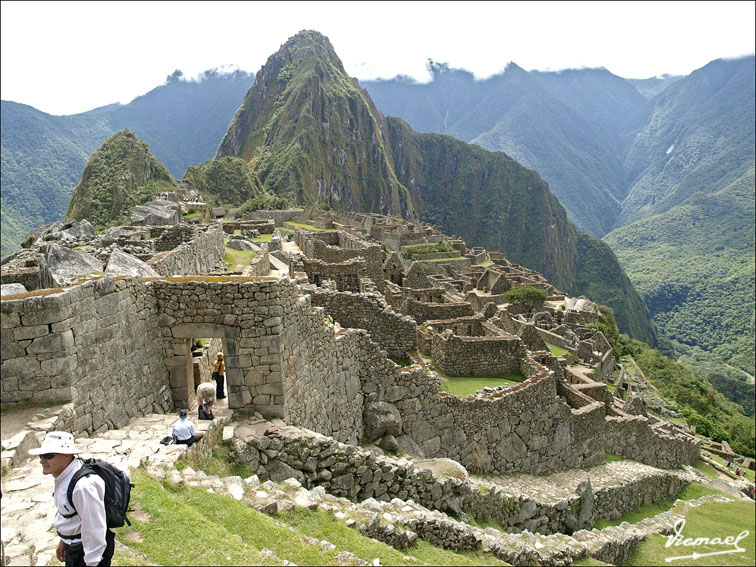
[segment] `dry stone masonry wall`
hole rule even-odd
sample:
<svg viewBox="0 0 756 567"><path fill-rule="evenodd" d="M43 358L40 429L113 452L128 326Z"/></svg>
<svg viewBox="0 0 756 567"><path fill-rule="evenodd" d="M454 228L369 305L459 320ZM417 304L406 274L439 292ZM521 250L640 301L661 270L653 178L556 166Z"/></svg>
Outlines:
<svg viewBox="0 0 756 567"><path fill-rule="evenodd" d="M157 324L158 310L153 296L147 292L141 278L105 278L86 282L57 293L2 301L2 401L73 402L76 414L74 429L76 433L92 433L125 425L131 417L155 411L168 411L172 404L164 361L161 335Z"/></svg>

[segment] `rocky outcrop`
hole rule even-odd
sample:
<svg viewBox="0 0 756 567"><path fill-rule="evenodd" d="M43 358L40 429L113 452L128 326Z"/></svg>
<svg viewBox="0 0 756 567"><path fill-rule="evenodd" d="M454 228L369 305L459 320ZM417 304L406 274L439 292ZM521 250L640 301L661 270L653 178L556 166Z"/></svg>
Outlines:
<svg viewBox="0 0 756 567"><path fill-rule="evenodd" d="M144 262L116 248L111 254L105 272L105 276L125 276L159 277L159 274Z"/></svg>
<svg viewBox="0 0 756 567"><path fill-rule="evenodd" d="M103 276L103 264L89 253L67 248L53 243L49 245L48 250L44 257L40 262L39 269L39 288L63 287L72 284L84 276L95 274Z"/></svg>
<svg viewBox="0 0 756 567"><path fill-rule="evenodd" d="M179 204L162 199L157 199L142 205L136 206L131 216L131 224L134 226L157 225L175 225L181 222L181 216Z"/></svg>
<svg viewBox="0 0 756 567"><path fill-rule="evenodd" d="M166 168L151 154L147 143L137 139L135 132L128 130L121 130L106 140L93 154L85 168L79 183L74 189L65 217L72 220L88 218L95 226L102 228L118 222L126 223L135 205L144 201L157 191L172 191L175 187L175 182Z"/></svg>

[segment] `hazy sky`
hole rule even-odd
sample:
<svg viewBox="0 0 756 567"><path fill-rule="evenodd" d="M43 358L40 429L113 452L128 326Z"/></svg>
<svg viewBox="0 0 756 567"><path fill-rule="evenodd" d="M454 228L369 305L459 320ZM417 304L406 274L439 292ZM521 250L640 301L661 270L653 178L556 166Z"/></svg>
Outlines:
<svg viewBox="0 0 756 567"><path fill-rule="evenodd" d="M302 29L314 29L329 37L349 74L360 79L390 78L400 73L427 81L427 58L470 70L480 79L498 73L511 61L526 69L553 70L580 67L604 67L621 77L644 78L664 73L687 74L714 59L754 53L755 36L755 2L218 2L1 2L1 99L25 103L52 114L72 114L115 102L125 103L163 83L176 68L190 78L207 69L228 65L254 72L290 37Z"/></svg>

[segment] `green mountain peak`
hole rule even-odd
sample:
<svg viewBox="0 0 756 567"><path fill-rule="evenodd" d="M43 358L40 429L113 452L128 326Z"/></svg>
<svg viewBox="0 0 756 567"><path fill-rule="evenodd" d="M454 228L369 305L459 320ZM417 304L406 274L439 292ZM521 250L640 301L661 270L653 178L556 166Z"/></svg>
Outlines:
<svg viewBox="0 0 756 567"><path fill-rule="evenodd" d="M120 130L104 142L94 153L86 165L80 182L74 189L65 218L78 220L86 219L99 228L118 223L128 224L133 207L147 201L155 192L172 190L175 186L175 182L165 166L151 154L147 143L138 139L136 133L130 130Z"/></svg>

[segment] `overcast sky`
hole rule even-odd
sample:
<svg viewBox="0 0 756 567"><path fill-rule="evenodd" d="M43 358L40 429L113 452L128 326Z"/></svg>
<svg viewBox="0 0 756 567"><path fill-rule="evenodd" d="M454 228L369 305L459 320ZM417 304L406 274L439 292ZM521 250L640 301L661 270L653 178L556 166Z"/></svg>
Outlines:
<svg viewBox="0 0 756 567"><path fill-rule="evenodd" d="M208 69L231 66L254 72L290 37L302 29L314 29L329 37L349 74L360 79L389 78L402 74L428 81L426 66L428 58L472 71L480 79L501 71L511 61L528 70L555 70L584 67L601 67L626 78L645 78L661 74L687 74L714 59L754 53L756 2L743 2L195 2L4 2L1 9L1 99L25 103L50 114L73 114L115 102L125 103L161 84L177 68L190 78Z"/></svg>

